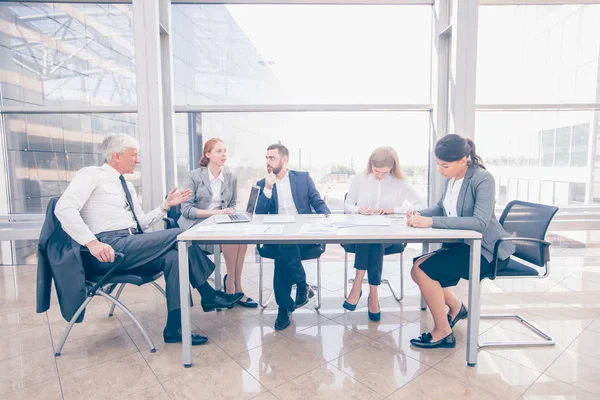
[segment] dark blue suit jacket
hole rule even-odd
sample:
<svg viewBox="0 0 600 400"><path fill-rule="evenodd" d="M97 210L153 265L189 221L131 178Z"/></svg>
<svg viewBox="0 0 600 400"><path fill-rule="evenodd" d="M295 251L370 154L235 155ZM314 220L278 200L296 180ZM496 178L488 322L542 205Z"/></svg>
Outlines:
<svg viewBox="0 0 600 400"><path fill-rule="evenodd" d="M330 214L331 212L321 197L313 181L308 172L289 170L289 176L293 199L297 210L299 214L312 214L313 210L319 214ZM260 188L260 193L255 212L257 214L278 214L277 184L274 185L272 195L270 199L264 195L265 180L264 178L256 183Z"/></svg>

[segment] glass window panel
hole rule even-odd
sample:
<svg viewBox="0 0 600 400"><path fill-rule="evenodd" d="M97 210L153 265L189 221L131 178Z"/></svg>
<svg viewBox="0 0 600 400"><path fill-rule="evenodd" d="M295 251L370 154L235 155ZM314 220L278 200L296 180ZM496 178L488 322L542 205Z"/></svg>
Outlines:
<svg viewBox="0 0 600 400"><path fill-rule="evenodd" d="M134 46L133 41L132 4L76 4L46 3L37 5L15 2L1 2L0 7L0 83L2 91L2 103L8 105L30 104L39 105L136 105Z"/></svg>
<svg viewBox="0 0 600 400"><path fill-rule="evenodd" d="M528 180L524 179L519 179L518 184L518 199L526 201L528 198Z"/></svg>
<svg viewBox="0 0 600 400"><path fill-rule="evenodd" d="M586 184L584 183L573 182L568 185L570 185L570 189L569 204L585 204L585 198Z"/></svg>
<svg viewBox="0 0 600 400"><path fill-rule="evenodd" d="M528 201L532 202L536 202L536 203L540 201L540 194L541 184L539 180L530 180L529 183L528 197Z"/></svg>
<svg viewBox="0 0 600 400"><path fill-rule="evenodd" d="M590 124L588 123L573 126L572 140L571 153L571 166L576 167L585 167L587 164L587 157L589 140Z"/></svg>
<svg viewBox="0 0 600 400"><path fill-rule="evenodd" d="M479 8L477 75L477 102L481 104L576 103L599 102L596 89L598 79L600 38L600 5L563 5L550 8L546 6L483 6Z"/></svg>
<svg viewBox="0 0 600 400"><path fill-rule="evenodd" d="M414 188L426 199L427 193L427 179L429 135L429 113L399 113L385 112L351 113L332 112L314 113L202 113L202 137L204 142L213 137L221 138L226 144L228 156L227 164L238 177L238 203L242 207L246 204L251 186L266 175L265 158L266 148L271 144L280 142L288 147L290 154L290 168L309 171L321 195L332 210L342 210L344 196L347 192L353 175L364 170L369 156L377 146L391 145L398 151L401 165Z"/></svg>
<svg viewBox="0 0 600 400"><path fill-rule="evenodd" d="M517 112L476 112L475 141L479 152L489 170L496 179L517 179L530 182L530 187L526 189L520 186L513 188L512 183L507 186L507 202L519 198L551 203L555 197L553 185L549 190L542 184L539 190L537 185L532 189L533 182L547 181L552 182L579 182L590 177L592 182L600 183L600 161L595 165L588 165L586 160L590 157L597 159L597 148L589 145L590 137L600 138L600 128L590 134L590 126L597 126L599 114L593 111L538 111L532 112L521 111ZM569 189L558 188L558 200L568 203ZM600 198L600 185L592 185L592 198ZM519 165L503 161L519 159ZM501 206L503 198L498 195L498 201ZM540 195L533 195L539 191Z"/></svg>
<svg viewBox="0 0 600 400"><path fill-rule="evenodd" d="M555 182L554 189L554 205L559 206L569 205L570 188L568 182Z"/></svg>
<svg viewBox="0 0 600 400"><path fill-rule="evenodd" d="M556 130L555 157L555 166L568 166L569 164L570 149L571 135L571 127L564 127Z"/></svg>
<svg viewBox="0 0 600 400"><path fill-rule="evenodd" d="M544 181L542 182L541 191L541 197L540 199L541 203L551 205L555 204L554 203L554 182L552 181Z"/></svg>
<svg viewBox="0 0 600 400"><path fill-rule="evenodd" d="M173 40L175 72L175 81L186 88L176 90L176 104L235 104L258 103L268 104L369 103L412 103L425 104L430 102L430 79L432 12L431 6L224 5L173 5Z"/></svg>

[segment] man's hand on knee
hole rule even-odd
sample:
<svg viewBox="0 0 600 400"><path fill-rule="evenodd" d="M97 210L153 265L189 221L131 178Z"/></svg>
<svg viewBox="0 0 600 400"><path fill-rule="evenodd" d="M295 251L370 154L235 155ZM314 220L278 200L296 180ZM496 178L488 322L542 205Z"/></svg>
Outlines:
<svg viewBox="0 0 600 400"><path fill-rule="evenodd" d="M101 262L114 262L115 258L115 253L113 248L109 245L96 240L88 243L86 245L92 255Z"/></svg>

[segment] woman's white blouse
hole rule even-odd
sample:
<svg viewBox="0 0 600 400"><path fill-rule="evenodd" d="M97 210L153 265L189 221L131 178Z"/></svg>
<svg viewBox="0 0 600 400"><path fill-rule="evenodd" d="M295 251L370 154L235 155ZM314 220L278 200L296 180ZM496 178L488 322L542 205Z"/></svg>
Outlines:
<svg viewBox="0 0 600 400"><path fill-rule="evenodd" d="M458 217L457 206L458 197L464 180L464 178L460 179L456 181L453 177L449 182L447 188L446 194L443 203L444 208L448 217Z"/></svg>
<svg viewBox="0 0 600 400"><path fill-rule="evenodd" d="M371 174L366 175L361 173L356 175L351 182L349 191L344 206L345 213L358 213L359 208L363 206L371 208L372 210L393 208L394 213L403 213L412 208L419 209L427 206L425 201L406 180L401 180L389 174L382 180L378 180Z"/></svg>

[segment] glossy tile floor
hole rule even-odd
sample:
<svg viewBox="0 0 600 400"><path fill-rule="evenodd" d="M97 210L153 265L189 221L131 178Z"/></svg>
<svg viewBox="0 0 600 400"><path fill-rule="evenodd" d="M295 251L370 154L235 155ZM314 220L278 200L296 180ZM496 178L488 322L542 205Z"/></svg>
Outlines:
<svg viewBox="0 0 600 400"><path fill-rule="evenodd" d="M271 329L276 315L274 302L265 310L249 310L238 307L219 313L203 313L200 307L192 308L193 329L211 338L208 345L193 348L193 368L183 369L180 345L165 345L162 338L166 310L164 299L151 287L127 287L121 299L142 322L156 345L158 351L152 355L139 331L122 312L108 318L108 304L101 298L95 299L88 308L84 322L75 326L60 357L55 358L53 353L66 325L59 312L55 296L51 310L44 314L35 314L35 266L0 267L0 399L282 399L493 399L600 399L600 249L553 249L550 278L543 280L531 280L484 282L482 310L492 313L518 311L555 337L557 342L555 347L518 349L480 350L477 368L465 367L466 322L459 323L455 330L459 342L456 349L423 351L410 347L409 340L433 325L430 314L419 310L419 293L409 276L410 259L418 252L417 248L407 250L405 256L405 298L398 304L385 287L380 288L382 319L378 324L368 321L365 295L354 313L346 313L343 308L343 253L333 245L323 257L323 305L319 313L314 311L314 300L294 313L292 326L280 333ZM481 321L482 340L509 340L528 339L533 335L515 322ZM258 268L253 256L248 256L244 274L244 290L258 300ZM396 283L399 279L397 258L386 258L384 275ZM462 281L455 291L466 302L467 283ZM315 282L315 263L306 263L309 281ZM272 265L267 265L267 282L272 279Z"/></svg>

